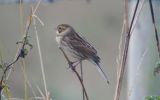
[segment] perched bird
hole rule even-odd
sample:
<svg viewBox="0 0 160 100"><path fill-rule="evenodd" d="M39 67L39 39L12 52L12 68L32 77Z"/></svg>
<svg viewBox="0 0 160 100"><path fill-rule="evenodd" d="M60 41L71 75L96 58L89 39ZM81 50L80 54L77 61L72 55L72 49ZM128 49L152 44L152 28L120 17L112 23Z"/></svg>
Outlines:
<svg viewBox="0 0 160 100"><path fill-rule="evenodd" d="M85 37L80 36L74 29L73 27L67 24L61 24L57 26L56 35L56 40L58 44L59 47L68 53L74 58L78 60L79 62L85 60L86 60L90 61L95 64L98 70L103 77L104 77L108 84L109 84L109 81L107 76L101 67L99 63L100 63L100 59L95 48L88 42L83 38Z"/></svg>

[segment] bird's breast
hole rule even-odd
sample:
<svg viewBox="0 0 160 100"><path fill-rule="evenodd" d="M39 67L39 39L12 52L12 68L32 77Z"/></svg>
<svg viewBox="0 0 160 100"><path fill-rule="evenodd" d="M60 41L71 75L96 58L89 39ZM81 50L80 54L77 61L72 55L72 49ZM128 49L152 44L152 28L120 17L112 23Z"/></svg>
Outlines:
<svg viewBox="0 0 160 100"><path fill-rule="evenodd" d="M56 36L56 40L59 45L60 45L62 40L62 36Z"/></svg>

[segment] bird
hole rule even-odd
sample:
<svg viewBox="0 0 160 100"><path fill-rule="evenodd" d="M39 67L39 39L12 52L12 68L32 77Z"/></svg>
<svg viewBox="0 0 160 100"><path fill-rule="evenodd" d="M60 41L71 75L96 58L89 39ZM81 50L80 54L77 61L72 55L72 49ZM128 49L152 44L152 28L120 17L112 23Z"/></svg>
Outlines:
<svg viewBox="0 0 160 100"><path fill-rule="evenodd" d="M59 24L56 29L56 40L59 48L63 49L66 52L72 57L76 59L76 60L80 62L80 61L87 60L93 63L96 67L102 76L107 82L109 85L109 81L108 78L106 74L100 65L100 58L97 54L97 50L81 35L78 34L73 27L68 24Z"/></svg>

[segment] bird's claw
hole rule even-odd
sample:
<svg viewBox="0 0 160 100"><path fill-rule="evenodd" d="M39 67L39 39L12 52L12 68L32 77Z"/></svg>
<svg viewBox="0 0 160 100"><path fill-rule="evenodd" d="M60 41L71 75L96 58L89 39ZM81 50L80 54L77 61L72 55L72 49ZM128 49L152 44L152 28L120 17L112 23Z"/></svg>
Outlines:
<svg viewBox="0 0 160 100"><path fill-rule="evenodd" d="M74 62L68 62L69 67L66 69L68 69L72 68L70 69L75 70L75 66L73 66Z"/></svg>

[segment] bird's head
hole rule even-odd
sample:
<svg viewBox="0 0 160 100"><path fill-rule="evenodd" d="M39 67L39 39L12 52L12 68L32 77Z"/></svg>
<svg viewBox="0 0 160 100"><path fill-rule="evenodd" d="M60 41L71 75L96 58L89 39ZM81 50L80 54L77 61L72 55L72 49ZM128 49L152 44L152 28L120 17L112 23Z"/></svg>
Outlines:
<svg viewBox="0 0 160 100"><path fill-rule="evenodd" d="M70 32L74 30L73 29L70 25L66 24L61 24L57 26L57 35L62 35L60 36L71 34L73 32Z"/></svg>

